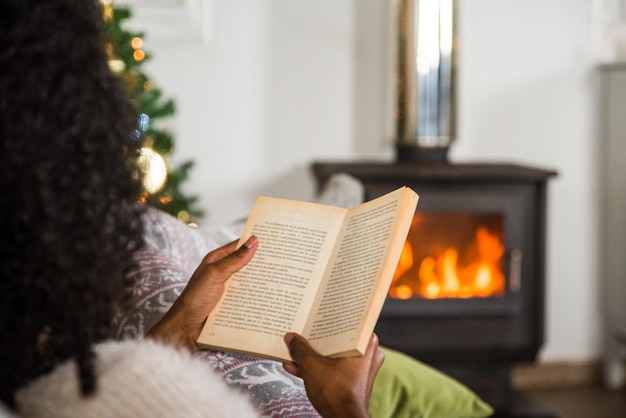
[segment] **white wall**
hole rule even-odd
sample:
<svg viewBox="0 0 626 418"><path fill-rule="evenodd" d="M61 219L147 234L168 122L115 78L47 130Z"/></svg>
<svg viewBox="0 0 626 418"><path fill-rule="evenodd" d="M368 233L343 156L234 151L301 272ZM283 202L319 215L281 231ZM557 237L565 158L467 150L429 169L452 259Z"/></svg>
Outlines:
<svg viewBox="0 0 626 418"><path fill-rule="evenodd" d="M595 119L595 90L593 68L589 50L590 38L587 2L566 0L529 0L511 1L483 0L463 3L463 22L460 133L458 148L453 150L459 159L505 160L522 162L556 169L560 175L550 183L547 240L547 302L546 345L541 357L546 360L585 359L600 355L600 332L597 217L598 213L596 160L597 142Z"/></svg>
<svg viewBox="0 0 626 418"><path fill-rule="evenodd" d="M204 223L224 223L245 215L256 195L265 194L304 199L312 198L314 185L308 166L314 160L343 160L362 157L390 158L394 152L388 140L385 91L387 2L383 0L209 0L212 8L211 39L204 42L192 35L183 40L159 36L158 28L146 36L146 49L155 56L146 68L157 84L178 101L178 113L172 124L177 139L176 159L197 161L186 189L201 196L201 203L208 213ZM489 161L516 162L557 170L560 175L549 183L547 278L547 342L541 354L541 360L586 360L600 356L600 316L598 264L595 87L593 64L590 51L588 0L463 0L460 9L461 46L459 92L459 136L451 151L451 161Z"/></svg>

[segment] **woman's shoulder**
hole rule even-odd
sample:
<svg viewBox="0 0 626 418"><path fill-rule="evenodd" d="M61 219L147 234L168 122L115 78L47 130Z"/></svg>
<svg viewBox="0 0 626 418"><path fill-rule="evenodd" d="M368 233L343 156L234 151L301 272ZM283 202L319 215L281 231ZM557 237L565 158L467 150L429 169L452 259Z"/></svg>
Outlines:
<svg viewBox="0 0 626 418"><path fill-rule="evenodd" d="M137 341L107 342L96 346L98 386L96 395L84 398L80 395L75 364L68 362L58 367L48 374L39 378L18 392L17 397L20 415L27 416L59 417L64 416L134 417L147 416L221 416L254 417L258 416L246 397L225 385L206 363L183 351L176 350L148 340Z"/></svg>

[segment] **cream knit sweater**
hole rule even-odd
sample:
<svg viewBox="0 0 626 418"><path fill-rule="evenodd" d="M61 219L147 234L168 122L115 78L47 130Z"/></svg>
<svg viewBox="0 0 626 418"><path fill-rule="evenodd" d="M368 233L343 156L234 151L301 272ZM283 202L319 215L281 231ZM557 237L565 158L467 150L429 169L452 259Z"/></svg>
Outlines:
<svg viewBox="0 0 626 418"><path fill-rule="evenodd" d="M83 398L79 392L75 362L68 362L58 367L49 374L39 378L16 393L20 416L29 417L130 417L242 417L259 417L252 405L244 395L225 385L206 363L194 358L190 354L147 341L105 342L96 348L97 360L98 390L94 396Z"/></svg>

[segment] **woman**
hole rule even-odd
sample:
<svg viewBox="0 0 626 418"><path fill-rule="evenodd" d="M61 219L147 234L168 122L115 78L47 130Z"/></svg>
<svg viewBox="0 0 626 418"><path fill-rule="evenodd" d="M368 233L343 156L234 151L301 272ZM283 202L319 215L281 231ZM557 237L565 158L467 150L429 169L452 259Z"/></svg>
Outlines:
<svg viewBox="0 0 626 418"><path fill-rule="evenodd" d="M225 281L253 257L258 242L254 237L238 250L233 242L207 255L172 308L147 336L159 344L143 342L105 343L116 304L123 303L131 285L123 277L133 267L132 254L142 246L142 208L134 202L140 191L140 174L135 163L140 143L134 137L137 115L115 76L110 73L104 48L99 5L96 0L5 0L0 3L0 258L0 399L15 413L28 415L73 413L80 407L81 413L96 415L100 406L111 416L149 414L150 407L166 416L169 408L187 408L198 413L201 407L213 407L217 416L233 414L225 408L224 397L241 401L241 416L254 413L243 398L224 389L220 382L201 371L211 386L195 390L180 390L169 398L157 390L147 391L146 384L118 377L143 365L144 372L132 374L136 380L148 369L152 387L163 389L174 385L150 360L166 356L172 362L180 361L177 380L193 375L198 366L180 350L195 350L195 341L203 322L220 297ZM366 356L332 361L316 354L301 336L289 334L284 338L296 363L284 368L303 378L311 402L324 417L365 417L374 378L383 360L374 335ZM74 381L80 393L76 399L64 399L61 390ZM124 394L108 400L109 390ZM137 410L137 403L145 394L147 401ZM200 398L207 392L216 394L210 399Z"/></svg>

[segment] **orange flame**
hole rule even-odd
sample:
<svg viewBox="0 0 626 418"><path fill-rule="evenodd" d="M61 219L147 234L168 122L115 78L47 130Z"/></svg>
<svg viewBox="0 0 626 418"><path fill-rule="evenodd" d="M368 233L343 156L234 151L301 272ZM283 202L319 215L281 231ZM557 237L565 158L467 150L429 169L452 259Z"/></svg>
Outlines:
<svg viewBox="0 0 626 418"><path fill-rule="evenodd" d="M479 227L476 231L474 241L466 248L461 250L468 251L473 254L473 261L464 266L459 266L459 249L452 247L447 247L438 255L422 257L417 273L417 279L405 280L408 273L415 264L412 244L407 240L402 252L389 293L390 297L398 299L408 299L417 295L428 299L445 298L462 298L500 296L504 293L505 279L500 267L500 262L504 254L504 247L499 237L491 233L484 227Z"/></svg>

